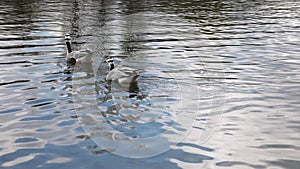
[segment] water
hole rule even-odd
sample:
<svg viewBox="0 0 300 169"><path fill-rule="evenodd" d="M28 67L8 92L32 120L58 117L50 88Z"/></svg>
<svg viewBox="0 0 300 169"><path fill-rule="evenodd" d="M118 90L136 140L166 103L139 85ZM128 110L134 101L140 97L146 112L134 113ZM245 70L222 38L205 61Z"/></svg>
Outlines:
<svg viewBox="0 0 300 169"><path fill-rule="evenodd" d="M282 168L297 169L300 165L299 131L300 65L299 55L300 2L291 0L277 1L184 1L66 1L56 2L48 0L34 1L14 1L2 0L0 14L0 132L0 168L161 168ZM118 64L140 70L139 89L131 91L116 84L107 84L104 79L106 73L102 61L108 56L114 57ZM74 49L91 48L98 63L68 68L64 61L65 54L64 37L65 33L72 33Z"/></svg>

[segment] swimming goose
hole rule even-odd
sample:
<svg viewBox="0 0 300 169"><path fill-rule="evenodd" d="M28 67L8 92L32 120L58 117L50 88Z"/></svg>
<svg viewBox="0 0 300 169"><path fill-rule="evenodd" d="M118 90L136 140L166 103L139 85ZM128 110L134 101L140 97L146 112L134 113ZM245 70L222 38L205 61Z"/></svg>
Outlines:
<svg viewBox="0 0 300 169"><path fill-rule="evenodd" d="M137 83L138 76L139 76L136 70L130 68L119 66L115 67L115 66L114 62L112 58L109 59L105 61L109 64L109 71L106 77L106 80L109 81L114 81L118 82L121 86L125 87L129 87Z"/></svg>
<svg viewBox="0 0 300 169"><path fill-rule="evenodd" d="M67 54L66 59L67 64L71 65L75 65L77 63L81 64L82 63L92 63L92 51L89 49L85 49L77 51L72 51L71 44L71 36L68 34L66 34L65 37L65 41L67 50Z"/></svg>

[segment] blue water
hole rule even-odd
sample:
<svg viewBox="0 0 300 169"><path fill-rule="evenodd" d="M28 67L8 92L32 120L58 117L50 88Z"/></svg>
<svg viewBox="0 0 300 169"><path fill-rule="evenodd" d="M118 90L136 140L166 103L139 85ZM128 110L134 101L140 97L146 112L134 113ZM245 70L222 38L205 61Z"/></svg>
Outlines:
<svg viewBox="0 0 300 169"><path fill-rule="evenodd" d="M300 134L300 101L300 62L299 57L300 29L300 2L291 0L249 1L234 1L230 0L218 1L101 1L62 1L38 0L21 1L1 0L0 6L0 168L22 169L27 168L127 168L202 169L211 168L271 168L298 169L300 165ZM104 61L108 56L113 57L118 65L129 67L140 71L138 90L129 90L117 84L109 84L104 80L107 70ZM89 65L67 66L64 60L66 54L64 40L65 33L71 33L74 50L89 48L93 50L94 63Z"/></svg>

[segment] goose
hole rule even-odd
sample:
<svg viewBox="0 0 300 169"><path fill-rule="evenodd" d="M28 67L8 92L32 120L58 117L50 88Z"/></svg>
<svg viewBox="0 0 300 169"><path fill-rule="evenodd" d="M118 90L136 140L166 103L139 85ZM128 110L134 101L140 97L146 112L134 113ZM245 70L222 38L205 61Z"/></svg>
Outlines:
<svg viewBox="0 0 300 169"><path fill-rule="evenodd" d="M109 81L113 81L118 82L121 86L125 87L129 87L129 88L137 84L137 81L139 76L136 70L126 67L119 66L115 67L114 61L113 58L110 58L105 61L108 63L109 67L109 71L107 75L106 76L106 80Z"/></svg>
<svg viewBox="0 0 300 169"><path fill-rule="evenodd" d="M91 63L93 62L92 57L92 50L88 49L84 49L77 51L72 51L71 44L71 36L68 34L65 35L65 40L67 52L66 61L68 65L75 65L77 62L78 64L85 63Z"/></svg>

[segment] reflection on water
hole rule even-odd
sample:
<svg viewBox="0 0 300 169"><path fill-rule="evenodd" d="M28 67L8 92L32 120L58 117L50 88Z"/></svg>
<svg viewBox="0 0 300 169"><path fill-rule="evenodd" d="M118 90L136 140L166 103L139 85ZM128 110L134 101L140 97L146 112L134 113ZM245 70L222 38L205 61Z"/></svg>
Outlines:
<svg viewBox="0 0 300 169"><path fill-rule="evenodd" d="M299 20L300 2L291 0L251 1L167 1L67 1L55 2L47 0L34 1L1 0L0 5L0 133L0 167L21 168L52 168L66 165L72 168L222 168L296 168L300 165L299 156L299 80ZM107 71L102 60L109 56L114 58L122 65L141 70L138 90L129 91L115 84L107 84L104 79ZM74 38L73 49L78 50L84 48L91 48L97 63L70 68L66 67L65 59L64 33L70 33ZM148 147L155 152L163 151L160 155L137 159L127 158L115 155L126 152L126 157ZM141 139L156 138L160 141L138 142L134 141Z"/></svg>

